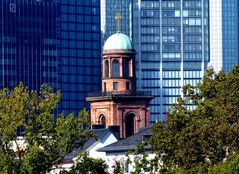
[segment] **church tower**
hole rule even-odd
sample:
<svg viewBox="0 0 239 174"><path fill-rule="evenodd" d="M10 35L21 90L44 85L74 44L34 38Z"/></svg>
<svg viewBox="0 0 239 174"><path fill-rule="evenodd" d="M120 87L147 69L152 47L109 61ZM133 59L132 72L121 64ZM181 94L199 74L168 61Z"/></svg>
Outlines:
<svg viewBox="0 0 239 174"><path fill-rule="evenodd" d="M149 126L150 113L149 108L149 104L152 97L149 92L145 91L137 91L136 88L135 65L135 57L136 53L133 46L131 39L127 35L120 33L118 28L118 32L109 37L106 41L103 48L103 57L102 64L103 62L102 75L102 91L90 93L86 99L87 101L91 103L91 121L93 125L102 125L105 127L114 126L118 126L120 130L120 137L123 138L130 136L138 132L140 128L144 127Z"/></svg>

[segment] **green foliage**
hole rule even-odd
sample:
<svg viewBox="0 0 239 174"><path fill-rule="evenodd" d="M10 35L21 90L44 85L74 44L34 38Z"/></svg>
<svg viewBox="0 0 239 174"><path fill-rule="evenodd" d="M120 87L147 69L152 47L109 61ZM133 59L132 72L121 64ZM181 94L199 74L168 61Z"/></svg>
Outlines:
<svg viewBox="0 0 239 174"><path fill-rule="evenodd" d="M82 152L79 156L77 160L77 161L76 165L73 166L70 171L62 171L61 174L90 174L88 173L95 174L107 174L107 166L103 160L101 159L95 159L88 156L87 152Z"/></svg>
<svg viewBox="0 0 239 174"><path fill-rule="evenodd" d="M16 161L14 157L15 153L12 150L8 149L9 150L5 150L3 154L1 149L0 157L1 161L0 159L0 173L3 174L10 174L8 173L14 174L18 174L20 173L19 166L20 164Z"/></svg>
<svg viewBox="0 0 239 174"><path fill-rule="evenodd" d="M72 113L65 117L63 112L55 119L53 113L61 99L61 95L60 92L56 92L50 87L44 84L39 91L30 91L21 82L20 85L11 90L6 88L0 90L0 158L1 156L0 165L0 173L14 173L23 174L46 173L52 166L61 162L65 155L72 151L74 148L82 146L87 140L93 136L92 132L86 126L90 124L88 112L84 109L80 112L78 117L75 117ZM24 146L19 144L19 139L16 135L17 128L22 127L25 141ZM16 150L20 155L16 159L16 152L13 151L13 145L16 144Z"/></svg>
<svg viewBox="0 0 239 174"><path fill-rule="evenodd" d="M212 174L238 174L239 172L239 155L233 155L232 157L225 162L219 164L211 167L209 168L209 172L207 173Z"/></svg>
<svg viewBox="0 0 239 174"><path fill-rule="evenodd" d="M238 174L239 172L239 155L232 155L231 157L224 162L219 163L216 165L211 166L208 168L203 167L201 166L197 166L193 168L189 169L185 169L181 168L167 170L167 173L174 174L200 174L204 173L213 174Z"/></svg>
<svg viewBox="0 0 239 174"><path fill-rule="evenodd" d="M165 125L161 122L157 122L153 127L153 134L151 144L154 150L163 163L160 170L170 174L170 170L174 173L182 171L181 173L207 173L208 167L221 163L226 158L228 158L235 153L238 153L239 147L239 75L239 69L236 65L233 70L228 75L223 72L216 73L211 69L208 70L201 83L200 83L195 87L188 85L183 88L185 98L179 98L177 105L173 106L167 116L167 125ZM189 109L188 105L197 106L195 109Z"/></svg>
<svg viewBox="0 0 239 174"><path fill-rule="evenodd" d="M43 149L42 149L35 145L33 145L29 150L27 153L28 154L24 156L23 164L24 166L24 170L28 172L26 173L37 174L44 174L47 168L48 170L52 165L51 157L51 153Z"/></svg>
<svg viewBox="0 0 239 174"><path fill-rule="evenodd" d="M150 160L148 159L148 155L145 150L145 145L147 144L141 144L137 146L134 152L134 158L132 162L130 163L134 163L135 167L133 168L135 168L133 172L131 173L134 174L139 174L143 172L145 173L146 172L151 172L149 171L153 172L149 169L151 169L150 164Z"/></svg>
<svg viewBox="0 0 239 174"><path fill-rule="evenodd" d="M114 170L113 169L113 174L124 174L124 167L119 161L115 161L115 165L113 166Z"/></svg>
<svg viewBox="0 0 239 174"><path fill-rule="evenodd" d="M149 142L145 141L138 145L137 145L135 149L126 153L125 155L127 160L126 159L126 164L130 164L133 166L133 170L129 172L132 174L137 174L146 173L153 174L157 172L158 170L158 165L159 161L157 157L158 156L153 157L153 158L149 156L149 154L146 150L146 145L147 147L148 143ZM124 169L124 167L120 167L123 169ZM131 158L130 155L133 155Z"/></svg>

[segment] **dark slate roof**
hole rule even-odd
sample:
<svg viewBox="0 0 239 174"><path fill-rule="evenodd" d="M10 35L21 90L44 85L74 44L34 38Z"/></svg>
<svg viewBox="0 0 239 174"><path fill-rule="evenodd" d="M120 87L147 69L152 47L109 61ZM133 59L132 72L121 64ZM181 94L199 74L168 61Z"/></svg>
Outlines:
<svg viewBox="0 0 239 174"><path fill-rule="evenodd" d="M102 148L98 149L98 151L105 152L113 152L111 153L118 152L124 152L128 151L133 150L135 149L137 145L141 144L144 140L150 138L152 134L151 129L151 127L144 127L146 128L142 128L138 133L126 138L119 141L111 144ZM145 147L147 151L151 149L149 145Z"/></svg>
<svg viewBox="0 0 239 174"><path fill-rule="evenodd" d="M83 146L76 149L72 152L67 155L64 159L65 160L71 160L77 156L81 151L85 151L87 149L95 143L103 139L105 135L109 132L111 133L112 132L108 129L104 128L105 129L93 129L92 131L97 138L94 138L94 137L88 140Z"/></svg>

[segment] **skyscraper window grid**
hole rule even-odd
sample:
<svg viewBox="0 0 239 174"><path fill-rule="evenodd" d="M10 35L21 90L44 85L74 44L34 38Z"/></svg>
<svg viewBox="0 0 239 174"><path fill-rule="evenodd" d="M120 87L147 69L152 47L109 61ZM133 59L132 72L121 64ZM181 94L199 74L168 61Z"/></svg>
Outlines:
<svg viewBox="0 0 239 174"><path fill-rule="evenodd" d="M121 32L131 37L132 37L132 11L133 13L132 6L133 0L101 0L101 21L102 41L102 45L108 37L113 34L117 31L117 25L116 18L117 14L121 14L119 15L122 16L121 21Z"/></svg>
<svg viewBox="0 0 239 174"><path fill-rule="evenodd" d="M176 102L177 98L182 95L181 88L185 84L190 83L194 85L200 81L209 60L208 42L209 37L208 32L208 1L204 0L199 0L195 1L189 0L161 1L149 1L139 0L134 2L134 9L133 38L137 54L136 65L137 73L137 86L139 89L152 90L154 98L151 104L151 123L158 119L163 120L165 115L172 104Z"/></svg>
<svg viewBox="0 0 239 174"><path fill-rule="evenodd" d="M42 83L47 83L56 88L58 87L58 82L57 73L58 63L57 56L58 52L57 41L57 36L56 32L57 28L56 22L57 18L57 4L52 2L37 2L15 1L1 1L1 35L0 39L1 45L1 60L0 75L1 79L0 83L0 87L15 87L21 80L32 89L38 89Z"/></svg>
<svg viewBox="0 0 239 174"><path fill-rule="evenodd" d="M88 92L95 91L100 89L101 73L101 58L100 45L101 41L100 32L100 1L98 0L81 1L75 0L66 1L62 0L60 2L61 9L60 24L61 27L60 32L61 39L60 40L60 57L61 61L60 80L60 88L62 91L62 95L61 110L67 113L72 112L77 113L80 109L84 107L89 108L89 104L85 100L86 95Z"/></svg>
<svg viewBox="0 0 239 174"><path fill-rule="evenodd" d="M75 0L32 0L6 1L2 0L0 3L1 7L1 46L0 87L14 87L21 81L27 85L31 89L39 89L41 84L46 83L50 85L56 89L60 89L62 93L62 101L59 106L58 111L63 111L66 113L73 112L76 114L84 107L89 109L89 105L85 100L86 94L90 91L100 90L101 71L100 62L101 64L100 27L100 0L81 1Z"/></svg>
<svg viewBox="0 0 239 174"><path fill-rule="evenodd" d="M209 66L212 66L217 72L223 70L228 73L236 63L237 65L239 62L238 53L239 55L238 41L239 43L238 35L239 31L238 26L238 12L239 2L236 0L227 1L219 0L210 0L210 62Z"/></svg>

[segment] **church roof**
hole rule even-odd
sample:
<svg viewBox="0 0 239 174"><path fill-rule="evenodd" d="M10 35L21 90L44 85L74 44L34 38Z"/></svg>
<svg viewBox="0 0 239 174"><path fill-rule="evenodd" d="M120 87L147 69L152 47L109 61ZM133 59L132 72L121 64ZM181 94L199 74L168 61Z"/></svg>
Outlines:
<svg viewBox="0 0 239 174"><path fill-rule="evenodd" d="M147 140L151 137L152 133L151 128L153 127L147 127L143 128L137 133L133 135L121 140L111 144L102 148L98 149L98 151L103 152L111 153L126 152L132 150L133 150L145 140ZM151 149L150 145L148 145L144 148L147 150L149 150Z"/></svg>
<svg viewBox="0 0 239 174"><path fill-rule="evenodd" d="M85 143L84 145L78 148L77 148L67 155L64 159L65 160L71 160L76 157L77 157L77 156L81 151L85 151L95 143L102 140L107 134L108 133L112 133L109 129L105 128L103 129L93 129L92 131L96 137L94 137L90 139L86 142Z"/></svg>
<svg viewBox="0 0 239 174"><path fill-rule="evenodd" d="M133 44L130 38L126 35L122 33L118 32L118 33L111 35L106 41L104 45L103 50L130 50L134 49Z"/></svg>

